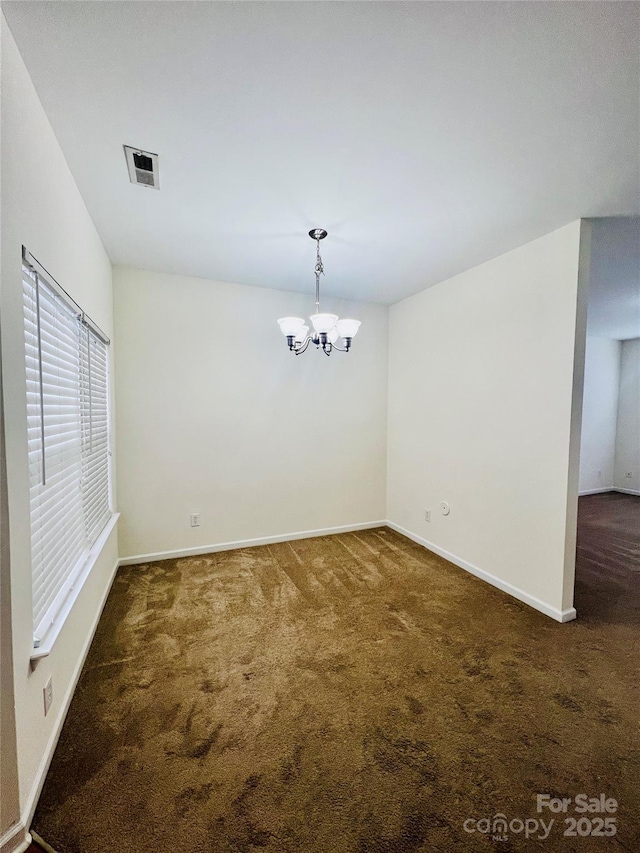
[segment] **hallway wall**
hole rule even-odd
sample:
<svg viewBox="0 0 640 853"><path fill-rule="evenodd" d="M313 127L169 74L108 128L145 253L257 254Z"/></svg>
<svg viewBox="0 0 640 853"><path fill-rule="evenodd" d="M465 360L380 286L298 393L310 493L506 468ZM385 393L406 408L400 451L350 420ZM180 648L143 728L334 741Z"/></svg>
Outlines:
<svg viewBox="0 0 640 853"><path fill-rule="evenodd" d="M616 488L636 494L640 494L640 338L623 341L621 345L620 380L620 388L617 421L617 431L615 461L615 484Z"/></svg>
<svg viewBox="0 0 640 853"><path fill-rule="evenodd" d="M621 341L595 337L587 337L586 350L580 460L580 493L585 494L608 490L614 487L614 477L620 372Z"/></svg>

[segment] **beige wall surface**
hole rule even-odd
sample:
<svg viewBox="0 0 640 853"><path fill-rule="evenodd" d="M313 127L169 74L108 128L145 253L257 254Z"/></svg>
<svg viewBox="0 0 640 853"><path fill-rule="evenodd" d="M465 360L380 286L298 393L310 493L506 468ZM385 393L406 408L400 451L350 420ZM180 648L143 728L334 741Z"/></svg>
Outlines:
<svg viewBox="0 0 640 853"><path fill-rule="evenodd" d="M579 417L576 412L574 366L580 373L580 356L574 360L577 318L585 326L577 308L581 222L576 222L390 307L388 438L388 518L394 524L492 582L557 618L571 618L573 587L572 519L577 499L577 471L576 446L579 442ZM441 500L450 503L450 513L443 516L439 507ZM431 522L425 521L425 509L431 509Z"/></svg>
<svg viewBox="0 0 640 853"><path fill-rule="evenodd" d="M14 682L12 646L11 591L9 533L9 513L7 496L5 443L4 438L4 414L2 404L2 379L0 371L0 839L20 818L19 788L15 723Z"/></svg>
<svg viewBox="0 0 640 853"><path fill-rule="evenodd" d="M321 309L363 321L350 353L334 352L329 358L312 347L299 357L289 352L276 320L284 315L306 317L313 312L313 278L307 295L117 267L114 271L117 394L118 474L121 556L131 557L378 521L386 519L387 307L325 299ZM189 515L200 512L200 527L190 528Z"/></svg>
<svg viewBox="0 0 640 853"><path fill-rule="evenodd" d="M64 715L64 711L117 560L117 535L113 531L82 591L50 654L32 670L30 663L33 636L31 590L29 498L27 451L25 363L21 272L21 246L25 245L106 332L112 336L112 295L111 266L31 82L4 18L2 18L2 235L1 298L3 398L5 416L8 496L10 511L10 577L18 777L22 820L27 820ZM53 704L46 718L43 709L43 687L50 675L53 680ZM2 573L9 571L3 560ZM3 775L11 771L3 765Z"/></svg>

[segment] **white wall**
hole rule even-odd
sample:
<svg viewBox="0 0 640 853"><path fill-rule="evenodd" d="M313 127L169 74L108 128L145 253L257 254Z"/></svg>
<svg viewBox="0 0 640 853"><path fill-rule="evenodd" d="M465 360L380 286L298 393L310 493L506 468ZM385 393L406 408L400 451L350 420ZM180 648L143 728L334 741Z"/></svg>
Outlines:
<svg viewBox="0 0 640 853"><path fill-rule="evenodd" d="M581 223L574 223L396 304L390 308L388 467L388 519L407 533L556 618L572 618L575 517L577 498L577 454L582 360L586 308L582 285L578 288ZM439 502L448 500L452 511L446 517L440 513ZM432 511L432 522L425 522L424 510Z"/></svg>
<svg viewBox="0 0 640 853"><path fill-rule="evenodd" d="M313 309L313 278L307 295L124 268L114 268L116 334L117 414L121 555L127 557L209 547L218 544L385 520L387 352L387 307L325 299L322 308L363 322L350 354L335 353L328 358L313 347L299 357L289 352L276 320L285 315L307 316ZM201 527L189 527L189 514L200 512Z"/></svg>
<svg viewBox="0 0 640 853"><path fill-rule="evenodd" d="M623 341L621 345L620 378L620 388L618 410L618 425L616 442L615 487L640 494L640 338Z"/></svg>
<svg viewBox="0 0 640 853"><path fill-rule="evenodd" d="M620 378L620 361L621 341L596 337L587 337L585 362L579 486L580 494L608 490L613 487L616 443L616 427L618 416L618 393Z"/></svg>
<svg viewBox="0 0 640 853"><path fill-rule="evenodd" d="M69 697L117 560L117 537L113 532L56 642L52 654L31 670L32 620L24 346L21 270L21 248L23 244L42 262L98 324L112 335L112 288L110 263L65 161L5 21L2 16L2 209L2 254L1 277L2 362L6 436L8 494L10 510L10 572L14 686L16 714L17 768L22 819L28 821ZM49 676L53 677L53 705L46 719L43 712L42 689ZM3 775L12 771L3 763ZM2 573L9 571L3 560Z"/></svg>
<svg viewBox="0 0 640 853"><path fill-rule="evenodd" d="M12 644L11 589L9 535L9 517L6 482L6 462L4 432L4 414L2 404L2 377L0 371L0 757L0 843L5 832L20 820L19 784L17 768L17 748L15 726L14 681Z"/></svg>

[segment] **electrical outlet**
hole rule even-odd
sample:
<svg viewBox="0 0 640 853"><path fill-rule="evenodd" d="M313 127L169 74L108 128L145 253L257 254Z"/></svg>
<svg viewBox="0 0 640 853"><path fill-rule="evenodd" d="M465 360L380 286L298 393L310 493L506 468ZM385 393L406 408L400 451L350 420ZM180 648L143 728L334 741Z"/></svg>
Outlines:
<svg viewBox="0 0 640 853"><path fill-rule="evenodd" d="M50 676L43 689L44 709L44 713L46 717L51 707L53 699L52 676Z"/></svg>
<svg viewBox="0 0 640 853"><path fill-rule="evenodd" d="M190 515L190 525L192 528L195 527L199 527L200 525L200 513L194 513Z"/></svg>
<svg viewBox="0 0 640 853"><path fill-rule="evenodd" d="M431 522L431 510L429 509L425 509L424 512L424 517L426 522Z"/></svg>

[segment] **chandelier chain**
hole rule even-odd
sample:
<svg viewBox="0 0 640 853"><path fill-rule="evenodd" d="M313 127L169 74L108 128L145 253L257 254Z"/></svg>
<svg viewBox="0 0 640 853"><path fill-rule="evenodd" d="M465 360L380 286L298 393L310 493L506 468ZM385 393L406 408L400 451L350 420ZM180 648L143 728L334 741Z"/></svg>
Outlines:
<svg viewBox="0 0 640 853"><path fill-rule="evenodd" d="M323 262L320 253L320 242L319 238L316 238L317 246L316 255L316 259L315 274L317 275L324 274Z"/></svg>
<svg viewBox="0 0 640 853"><path fill-rule="evenodd" d="M315 306L316 314L320 313L320 299L319 295L320 283L320 275L324 273L323 262L320 253L320 238L316 237L317 248L316 251L315 280L316 284L316 293Z"/></svg>

